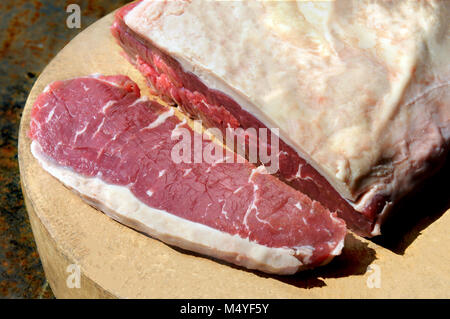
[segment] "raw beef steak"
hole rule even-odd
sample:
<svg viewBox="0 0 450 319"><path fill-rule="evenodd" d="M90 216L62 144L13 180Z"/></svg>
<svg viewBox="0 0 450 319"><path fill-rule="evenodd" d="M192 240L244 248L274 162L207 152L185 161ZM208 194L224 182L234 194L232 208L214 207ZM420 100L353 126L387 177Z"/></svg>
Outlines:
<svg viewBox="0 0 450 319"><path fill-rule="evenodd" d="M235 264L269 273L288 274L326 263L341 252L346 232L345 223L319 203L288 186L270 174L265 174L262 166L258 167L247 162L232 152L223 152L223 147L191 130L187 124L174 115L174 108L168 108L140 96L139 87L126 76L92 76L51 83L33 104L31 125L32 152L44 169L83 197L86 201L120 222L172 245L222 259ZM174 150L187 133L192 145L199 139L203 150L214 150L214 155L221 155L213 162L202 161L196 164L193 151L187 161L174 160ZM227 163L225 155L233 157L233 163Z"/></svg>
<svg viewBox="0 0 450 319"><path fill-rule="evenodd" d="M404 2L366 1L332 1L328 2L280 1L143 1L133 2L117 12L112 31L130 60L147 78L150 86L167 101L174 103L193 118L201 119L206 127L217 127L223 132L228 128L262 128L279 129L280 148L278 177L340 215L351 229L363 236L380 235L380 225L395 203L443 164L447 153L450 136L450 65L447 60L450 49L450 1L408 1ZM259 137L248 135L248 140L253 141Z"/></svg>

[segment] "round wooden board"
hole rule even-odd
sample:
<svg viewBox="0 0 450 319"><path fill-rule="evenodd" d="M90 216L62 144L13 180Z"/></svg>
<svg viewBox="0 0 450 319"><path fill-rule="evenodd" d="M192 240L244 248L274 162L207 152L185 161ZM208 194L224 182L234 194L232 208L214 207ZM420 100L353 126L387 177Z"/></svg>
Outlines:
<svg viewBox="0 0 450 319"><path fill-rule="evenodd" d="M37 96L49 82L97 73L108 74L126 74L139 84L144 94L148 94L143 78L123 57L109 30L114 17L110 14L89 27L66 46L47 67L36 82L30 94L22 117L19 140L19 158L22 187L32 227L46 275L54 293L59 298L121 297L126 298L357 298L450 297L449 251L448 247L449 237L450 214L444 214L430 225L408 246L403 255L396 254L372 242L349 234L342 254L325 267L291 276L271 276L243 269L171 247L122 225L89 206L41 168L30 152L30 140L27 135L30 119L30 111ZM72 264L79 266L81 278L80 287L73 287L73 283Z"/></svg>

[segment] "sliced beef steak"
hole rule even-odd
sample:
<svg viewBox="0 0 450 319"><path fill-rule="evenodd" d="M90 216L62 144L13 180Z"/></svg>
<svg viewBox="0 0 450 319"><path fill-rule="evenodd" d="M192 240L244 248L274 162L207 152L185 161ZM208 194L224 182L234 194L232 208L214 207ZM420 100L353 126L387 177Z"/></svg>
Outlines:
<svg viewBox="0 0 450 319"><path fill-rule="evenodd" d="M118 221L170 244L250 268L272 273L289 274L326 263L341 251L346 231L344 222L319 203L283 183L270 174L264 174L262 168L249 163L232 152L222 152L233 157L233 163L226 162L221 156L214 162L194 163L194 155L187 161L173 160L173 151L180 142L182 132L194 140L200 138L202 149L209 149L219 153L223 148L191 130L187 124L174 115L174 110L142 97L136 84L125 76L94 76L56 82L47 87L34 104L31 123L32 152L44 169L82 196L85 200Z"/></svg>
<svg viewBox="0 0 450 319"><path fill-rule="evenodd" d="M166 101L176 104L192 118L201 119L205 126L218 128L225 134L226 128L280 128L278 178L338 213L356 233L369 237L380 234L380 226L393 204L417 185L445 160L450 136L450 94L448 88L450 69L442 54L450 45L448 40L431 40L444 39L449 23L439 12L450 12L450 7L444 2L433 8L417 3L389 4L392 8L386 11L382 2L371 5L351 1L312 5L299 2L212 2L192 1L170 2L145 0L132 3L117 12L112 32L130 60L147 79L150 87ZM371 23L373 14L386 31L382 33ZM434 53L419 49L428 39ZM376 51L362 46L371 38ZM246 143L258 140L259 136L247 136ZM363 28L369 34L368 39L360 32ZM321 13L319 19L314 10ZM427 21L425 26L419 21Z"/></svg>

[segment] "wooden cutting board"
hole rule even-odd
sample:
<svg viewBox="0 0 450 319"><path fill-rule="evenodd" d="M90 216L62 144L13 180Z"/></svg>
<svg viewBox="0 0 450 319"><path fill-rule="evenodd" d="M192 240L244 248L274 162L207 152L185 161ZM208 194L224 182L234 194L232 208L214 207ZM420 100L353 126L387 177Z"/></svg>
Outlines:
<svg viewBox="0 0 450 319"><path fill-rule="evenodd" d="M19 140L19 158L22 188L38 250L48 280L55 295L59 298L123 297L128 298L367 298L372 297L395 298L415 297L450 298L449 243L450 213L442 214L411 240L409 235L407 247L401 255L372 242L348 233L343 254L324 267L292 276L272 276L247 270L168 246L161 242L120 224L88 205L43 170L31 154L28 133L31 108L38 94L51 82L96 73L111 74L126 74L139 84L144 94L148 94L143 77L125 60L109 31L113 18L112 13L89 27L66 46L44 70L31 91L22 116ZM76 286L79 269L80 286Z"/></svg>

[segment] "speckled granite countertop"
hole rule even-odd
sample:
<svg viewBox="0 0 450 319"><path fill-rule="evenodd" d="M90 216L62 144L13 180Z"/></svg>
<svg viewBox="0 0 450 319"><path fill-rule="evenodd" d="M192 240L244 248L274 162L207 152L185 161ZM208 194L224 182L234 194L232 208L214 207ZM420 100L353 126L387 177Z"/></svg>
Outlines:
<svg viewBox="0 0 450 319"><path fill-rule="evenodd" d="M1 0L0 4L0 298L52 298L53 294L45 278L31 230L20 187L19 169L17 159L17 138L21 114L29 91L38 75L63 46L82 30L99 18L130 1L128 0ZM66 13L66 9L69 4L79 4L81 11L81 28L69 29L66 24L66 20L70 13Z"/></svg>

